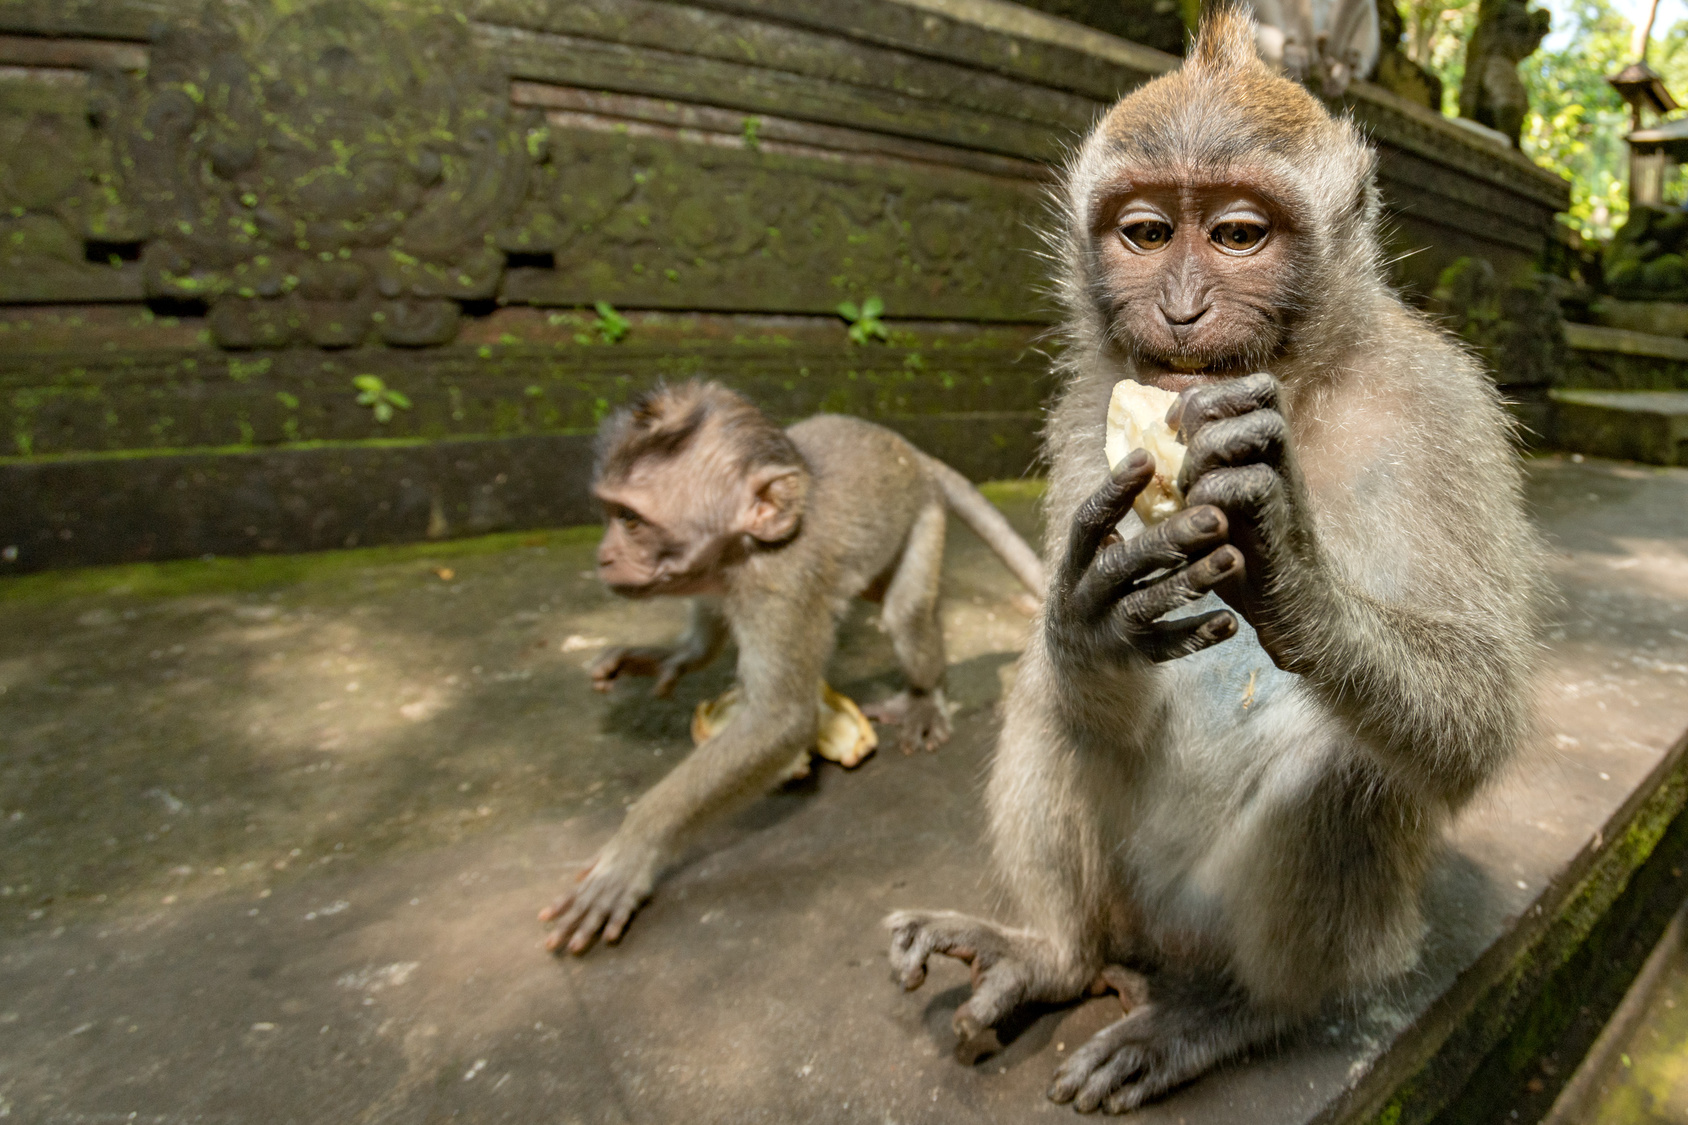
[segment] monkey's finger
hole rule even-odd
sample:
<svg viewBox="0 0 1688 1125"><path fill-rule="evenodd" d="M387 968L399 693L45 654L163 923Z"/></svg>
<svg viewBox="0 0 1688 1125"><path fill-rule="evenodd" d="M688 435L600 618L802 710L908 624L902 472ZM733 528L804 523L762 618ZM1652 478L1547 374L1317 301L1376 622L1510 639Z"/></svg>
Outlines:
<svg viewBox="0 0 1688 1125"><path fill-rule="evenodd" d="M568 943L569 953L577 955L582 954L589 950L603 928L609 912L600 905L595 905L586 914L584 919L575 926L573 934Z"/></svg>
<svg viewBox="0 0 1688 1125"><path fill-rule="evenodd" d="M1186 567L1151 583L1124 598L1118 603L1115 614L1123 618L1128 628L1142 629L1163 616L1198 600L1216 585L1228 579L1243 566L1242 553L1227 543Z"/></svg>
<svg viewBox="0 0 1688 1125"><path fill-rule="evenodd" d="M1270 549L1260 533L1263 527L1283 524L1287 501L1283 477L1266 465L1254 464L1208 472L1194 484L1188 495L1188 502L1211 504L1225 511L1230 524L1229 540L1242 550L1257 582L1267 578Z"/></svg>
<svg viewBox="0 0 1688 1125"><path fill-rule="evenodd" d="M1052 1100L1062 1103L1071 1101L1083 1091L1098 1072L1121 1053L1138 1049L1144 1021L1132 1014L1105 1027L1076 1049L1058 1070L1048 1095ZM1096 1108L1093 1102L1089 1108Z"/></svg>
<svg viewBox="0 0 1688 1125"><path fill-rule="evenodd" d="M587 668L593 679L612 679L619 673L621 665L629 650L624 647L612 647L601 653Z"/></svg>
<svg viewBox="0 0 1688 1125"><path fill-rule="evenodd" d="M978 955L978 923L964 916L948 912L931 913L907 911L898 911L887 917L884 924L894 932L889 956L894 974L906 991L920 987L926 976L926 963L933 952L943 953L971 965Z"/></svg>
<svg viewBox="0 0 1688 1125"><path fill-rule="evenodd" d="M1257 410L1238 417L1218 419L1205 426L1191 439L1180 475L1180 488L1188 494L1192 486L1213 470L1258 463L1278 469L1283 463L1288 443L1288 426L1280 413L1269 410Z"/></svg>
<svg viewBox="0 0 1688 1125"><path fill-rule="evenodd" d="M1202 651L1234 636L1237 630L1237 618L1229 611L1220 610L1190 617L1151 623L1149 634L1137 642L1140 650L1152 663L1163 663Z"/></svg>
<svg viewBox="0 0 1688 1125"><path fill-rule="evenodd" d="M588 888L576 893L563 909L554 913L552 918L555 922L553 937L550 947L555 949L579 928L583 918L587 917L593 909L593 896Z"/></svg>
<svg viewBox="0 0 1688 1125"><path fill-rule="evenodd" d="M1106 1097L1104 1107L1110 1114L1122 1114L1133 1110L1173 1088L1189 1076L1167 1065L1163 1057L1151 1056L1145 1058L1137 1079Z"/></svg>
<svg viewBox="0 0 1688 1125"><path fill-rule="evenodd" d="M1180 567L1226 541L1228 528L1224 513L1211 505L1185 509L1129 541L1104 548L1073 594L1073 610L1081 619L1098 617L1146 577L1158 571Z"/></svg>
<svg viewBox="0 0 1688 1125"><path fill-rule="evenodd" d="M1232 541L1237 542L1240 532L1259 523L1261 516L1284 501L1282 479L1276 471L1264 464L1249 464L1233 468L1213 469L1194 482L1186 497L1189 504L1210 504L1223 510L1232 524Z"/></svg>
<svg viewBox="0 0 1688 1125"><path fill-rule="evenodd" d="M1000 960L980 974L975 974L978 978L971 997L958 1008L952 1020L952 1025L961 1039L973 1039L985 1029L994 1026L1029 997L1030 972L1023 963L1013 960Z"/></svg>
<svg viewBox="0 0 1688 1125"><path fill-rule="evenodd" d="M614 909L603 929L603 938L606 943L614 944L620 940L638 904L625 898Z"/></svg>
<svg viewBox="0 0 1688 1125"><path fill-rule="evenodd" d="M894 977L905 991L911 991L919 987L927 977L926 961L932 949L932 940L921 940L925 928L916 920L910 920L894 927L889 955ZM887 924L896 924L901 920L898 914L887 919Z"/></svg>
<svg viewBox="0 0 1688 1125"><path fill-rule="evenodd" d="M1075 514L1069 535L1068 547L1061 565L1060 577L1063 590L1072 590L1091 563L1102 542L1124 517L1136 497L1153 477L1154 463L1151 455L1139 448L1126 456L1112 477L1086 499Z"/></svg>
<svg viewBox="0 0 1688 1125"><path fill-rule="evenodd" d="M1092 1112L1099 1107L1106 1098L1144 1069L1146 1060L1144 1051L1134 1046L1126 1046L1117 1051L1093 1072L1073 1100L1074 1108L1081 1112Z"/></svg>
<svg viewBox="0 0 1688 1125"><path fill-rule="evenodd" d="M671 693L685 670L682 662L675 660L670 660L663 663L656 682L652 690L653 695L659 698L667 698Z"/></svg>
<svg viewBox="0 0 1688 1125"><path fill-rule="evenodd" d="M1279 384L1273 376L1263 372L1186 389L1168 412L1167 421L1185 445L1208 423L1218 419L1240 416L1256 410L1278 410Z"/></svg>

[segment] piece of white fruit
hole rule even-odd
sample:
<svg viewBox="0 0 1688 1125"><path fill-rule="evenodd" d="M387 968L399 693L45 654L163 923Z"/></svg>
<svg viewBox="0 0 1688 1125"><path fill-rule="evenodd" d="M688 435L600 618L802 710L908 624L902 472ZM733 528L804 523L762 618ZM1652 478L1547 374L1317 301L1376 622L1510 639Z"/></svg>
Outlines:
<svg viewBox="0 0 1688 1125"><path fill-rule="evenodd" d="M1136 498L1133 507L1145 525L1151 525L1167 518L1184 506L1184 498L1176 483L1187 452L1165 420L1166 413L1177 399L1177 394L1123 379L1114 386L1107 413L1105 451L1110 470L1115 469L1134 449L1143 448L1152 455L1155 465L1155 475Z"/></svg>

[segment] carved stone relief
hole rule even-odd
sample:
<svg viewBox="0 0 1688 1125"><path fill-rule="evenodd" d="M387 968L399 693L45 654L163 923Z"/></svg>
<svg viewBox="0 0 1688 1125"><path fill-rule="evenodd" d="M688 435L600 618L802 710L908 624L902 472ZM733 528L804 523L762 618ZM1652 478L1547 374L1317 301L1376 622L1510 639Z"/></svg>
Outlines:
<svg viewBox="0 0 1688 1125"><path fill-rule="evenodd" d="M887 161L827 160L744 146L701 145L655 135L568 128L550 133L549 159L536 177L532 209L514 229L511 248L552 255L552 267L513 269L504 289L509 300L542 305L576 305L600 299L636 307L732 309L830 313L840 301L878 294L894 316L1033 321L1045 312L1037 294L1041 275L1031 223L1039 215L1041 184L952 168Z"/></svg>
<svg viewBox="0 0 1688 1125"><path fill-rule="evenodd" d="M494 297L504 265L493 232L515 212L526 192L530 161L523 131L510 107L505 79L476 54L463 20L444 11L383 12L357 0L327 0L285 16L262 5L211 4L196 21L173 26L154 42L145 91L125 138L124 156L152 234L142 258L148 295L208 301L216 342L234 348L305 343L342 348L376 338L394 345L439 344L453 338L462 301Z"/></svg>
<svg viewBox="0 0 1688 1125"><path fill-rule="evenodd" d="M111 85L123 85L122 75L53 67L19 68L0 75L0 270L5 273L4 291L10 299L36 299L66 290L88 293L88 299L136 299L141 294L134 273L115 252L116 265L90 260L89 246L129 247L143 235L141 218L123 203L101 107L114 101Z"/></svg>

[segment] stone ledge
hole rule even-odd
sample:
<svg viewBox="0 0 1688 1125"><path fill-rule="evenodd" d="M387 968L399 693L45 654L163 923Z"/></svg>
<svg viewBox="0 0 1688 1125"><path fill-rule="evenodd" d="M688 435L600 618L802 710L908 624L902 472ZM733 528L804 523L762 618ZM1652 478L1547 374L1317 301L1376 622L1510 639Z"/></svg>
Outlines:
<svg viewBox="0 0 1688 1125"><path fill-rule="evenodd" d="M589 493L594 430L507 437L321 442L257 449L208 449L0 460L0 548L0 575L105 563L346 548L595 522L600 514ZM1039 414L1031 410L881 417L877 419L975 480L1019 477L1027 472L1038 455Z"/></svg>
<svg viewBox="0 0 1688 1125"><path fill-rule="evenodd" d="M1688 464L1688 391L1628 391L1557 389L1549 392L1554 404L1553 432L1555 445L1567 451L1665 465Z"/></svg>
<svg viewBox="0 0 1688 1125"><path fill-rule="evenodd" d="M1567 322L1565 327L1566 341L1571 348L1582 351L1605 352L1688 361L1688 339L1640 332L1628 329Z"/></svg>

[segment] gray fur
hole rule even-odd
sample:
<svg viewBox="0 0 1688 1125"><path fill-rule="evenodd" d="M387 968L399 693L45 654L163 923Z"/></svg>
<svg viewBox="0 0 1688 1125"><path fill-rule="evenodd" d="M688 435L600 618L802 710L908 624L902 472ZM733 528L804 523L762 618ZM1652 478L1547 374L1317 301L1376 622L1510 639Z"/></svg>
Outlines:
<svg viewBox="0 0 1688 1125"><path fill-rule="evenodd" d="M1103 659L1062 633L1065 571L1057 574L1009 699L986 795L994 860L1021 919L1015 929L950 913L902 911L891 916L893 970L906 988L919 986L930 953L949 953L974 965L975 994L955 1015L957 1034L972 1038L1021 1003L1073 1001L1113 962L1148 972L1151 998L1064 1065L1050 1096L1122 1112L1295 1025L1332 997L1358 997L1413 968L1423 932L1418 893L1450 817L1508 761L1531 725L1530 692L1542 553L1524 514L1511 426L1490 381L1460 346L1402 304L1383 279L1371 155L1355 130L1254 60L1247 18L1223 12L1208 25L1184 70L1134 93L1097 126L1068 169L1061 291L1067 308L1064 389L1048 426L1047 558L1063 559L1075 521L1110 477L1103 453L1105 407L1113 384L1138 370L1132 343L1110 319L1093 252L1093 194L1144 167L1201 168L1221 179L1242 167L1290 186L1302 261L1287 330L1268 358L1276 409L1198 432L1191 458L1225 438L1259 440L1267 422L1284 427L1281 471L1257 464L1202 477L1190 502L1261 511L1261 534L1272 552L1270 656L1255 628L1239 619L1235 636L1163 663L1129 653Z"/></svg>
<svg viewBox="0 0 1688 1125"><path fill-rule="evenodd" d="M719 594L694 598L688 627L671 648L609 649L593 669L604 687L620 674L657 675L659 692L715 657L729 633L738 647L737 679L743 705L724 727L628 809L624 823L572 890L540 915L556 925L548 945L583 953L599 934L614 942L652 889L662 866L692 830L736 804L768 791L787 775L795 758L817 741L817 691L834 648L837 624L854 596L882 601L881 618L910 687L892 699L863 709L869 716L900 726L905 746L935 748L951 733L943 690L945 660L938 608L947 498L1039 595L1044 579L1035 555L974 487L891 431L855 418L822 414L784 430L792 455L768 456L802 476L788 492L802 509L796 533L773 544L747 541L702 556L732 560L712 576ZM738 446L775 449L778 431L739 397L714 384L689 384L659 392L636 411L608 423L600 465L619 465L623 481L641 468L615 442L634 441L671 471L688 507L731 506L748 460ZM691 512L687 527L729 526L735 511Z"/></svg>

